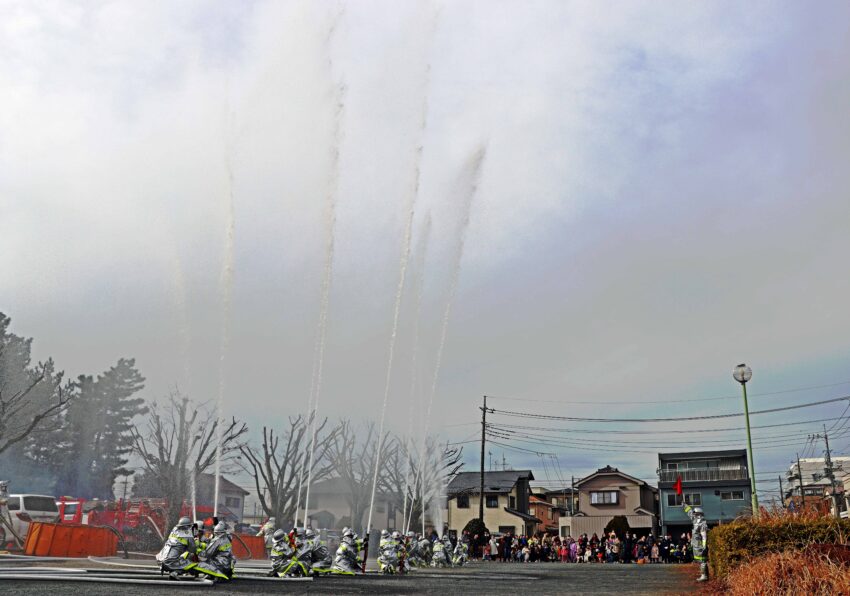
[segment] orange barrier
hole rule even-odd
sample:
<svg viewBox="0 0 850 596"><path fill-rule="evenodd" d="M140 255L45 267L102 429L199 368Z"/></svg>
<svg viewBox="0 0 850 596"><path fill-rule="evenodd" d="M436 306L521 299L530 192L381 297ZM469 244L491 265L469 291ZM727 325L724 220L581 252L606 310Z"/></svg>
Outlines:
<svg viewBox="0 0 850 596"><path fill-rule="evenodd" d="M92 526L31 522L24 546L25 555L64 557L113 556L117 555L118 539L116 534L109 529Z"/></svg>
<svg viewBox="0 0 850 596"><path fill-rule="evenodd" d="M266 559L266 553L264 537L260 536L246 535L241 534L232 538L232 547L234 556L238 559Z"/></svg>

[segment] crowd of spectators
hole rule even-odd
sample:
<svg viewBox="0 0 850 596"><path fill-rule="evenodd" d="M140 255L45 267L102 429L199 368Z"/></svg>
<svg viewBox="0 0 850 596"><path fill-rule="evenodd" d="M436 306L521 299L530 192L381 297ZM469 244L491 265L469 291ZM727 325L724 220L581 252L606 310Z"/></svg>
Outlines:
<svg viewBox="0 0 850 596"><path fill-rule="evenodd" d="M586 533L576 538L569 536L564 538L542 534L530 536L513 534L474 536L471 542L473 557L491 561L535 563L539 562L631 564L689 563L693 560L689 534L683 534L677 539L668 534L659 538L649 534L640 536L628 531L621 536L612 531L607 534L603 532L601 537L595 532L589 538Z"/></svg>

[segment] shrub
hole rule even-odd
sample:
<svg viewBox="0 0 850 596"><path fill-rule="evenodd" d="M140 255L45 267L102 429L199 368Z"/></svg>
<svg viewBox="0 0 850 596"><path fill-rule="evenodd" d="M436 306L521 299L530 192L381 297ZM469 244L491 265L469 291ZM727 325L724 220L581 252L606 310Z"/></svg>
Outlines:
<svg viewBox="0 0 850 596"><path fill-rule="evenodd" d="M789 551L801 551L809 544L846 544L850 533L850 520L841 520L815 514L799 514L775 513L763 511L758 520L746 519L713 528L708 534L709 563L715 577L723 577L742 563L761 559L764 555Z"/></svg>
<svg viewBox="0 0 850 596"><path fill-rule="evenodd" d="M742 565L731 571L722 582L722 586L714 586L718 592L735 596L749 596L755 594L762 596L787 595L821 595L850 594L850 569L824 556L810 551L805 552L789 552L769 554L753 560L746 565Z"/></svg>
<svg viewBox="0 0 850 596"><path fill-rule="evenodd" d="M607 535L613 530L617 536L621 538L630 530L630 526L626 517L626 516L619 515L613 517L609 522L604 529L604 533Z"/></svg>
<svg viewBox="0 0 850 596"><path fill-rule="evenodd" d="M481 520L477 518L472 518L466 525L463 529L464 532L468 532L470 539L474 538L476 534L480 537L484 535L485 532L489 532L485 525Z"/></svg>

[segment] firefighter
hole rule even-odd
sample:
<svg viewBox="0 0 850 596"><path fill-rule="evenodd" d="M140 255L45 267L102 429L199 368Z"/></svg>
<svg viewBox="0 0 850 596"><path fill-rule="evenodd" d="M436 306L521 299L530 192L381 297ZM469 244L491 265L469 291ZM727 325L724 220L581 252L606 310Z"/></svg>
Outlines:
<svg viewBox="0 0 850 596"><path fill-rule="evenodd" d="M684 510L691 520L693 524L691 542L694 560L700 564L700 570L701 574L697 581L703 582L708 580L708 569L707 524L701 507L692 507L685 502Z"/></svg>
<svg viewBox="0 0 850 596"><path fill-rule="evenodd" d="M333 561L332 557L326 545L321 541L320 537L316 535L312 529L308 528L305 532L306 538L310 545L312 570L314 575L330 572Z"/></svg>
<svg viewBox="0 0 850 596"><path fill-rule="evenodd" d="M177 525L173 528L160 552L156 556L156 560L160 563L162 572L168 572L172 578L176 579L178 575L190 572L198 565L192 560L196 552L196 544L191 521L188 517L181 517L178 521Z"/></svg>
<svg viewBox="0 0 850 596"><path fill-rule="evenodd" d="M443 540L434 540L431 562L431 567L447 567L451 566L450 556L451 550L451 543L446 534Z"/></svg>
<svg viewBox="0 0 850 596"><path fill-rule="evenodd" d="M364 569L362 561L359 555L360 550L357 542L355 533L350 529L346 528L343 533L343 537L337 550L334 559L330 572L334 574L347 575L352 575Z"/></svg>
<svg viewBox="0 0 850 596"><path fill-rule="evenodd" d="M468 537L465 533L460 540L458 540L454 550L452 561L453 566L460 567L466 563L468 558Z"/></svg>
<svg viewBox="0 0 850 596"><path fill-rule="evenodd" d="M213 527L212 539L199 550L198 555L201 561L196 567L197 571L213 578L215 582L227 581L232 578L235 565L235 559L232 552L232 545L225 522L220 522Z"/></svg>
<svg viewBox="0 0 850 596"><path fill-rule="evenodd" d="M297 577L299 576L308 577L312 576L312 550L310 542L306 539L306 535L303 528L298 528L290 538L293 543L293 551L288 562L280 575L282 576Z"/></svg>
<svg viewBox="0 0 850 596"><path fill-rule="evenodd" d="M410 531L406 535L405 541L406 555L406 562L408 567L422 567L422 560L419 541L417 539L414 532Z"/></svg>
<svg viewBox="0 0 850 596"><path fill-rule="evenodd" d="M264 537L265 547L267 555L269 557L274 541L273 536L276 530L276 517L269 517L266 523L262 525L257 535Z"/></svg>
<svg viewBox="0 0 850 596"><path fill-rule="evenodd" d="M428 537L417 534L418 546L418 551L422 566L427 566L432 557L432 544Z"/></svg>
<svg viewBox="0 0 850 596"><path fill-rule="evenodd" d="M400 553L400 545L398 541L398 532L394 532L391 536L387 530L383 530L380 538L378 562L380 571L385 574L393 574L397 573L399 569Z"/></svg>
<svg viewBox="0 0 850 596"><path fill-rule="evenodd" d="M270 554L272 569L268 575L271 577L283 577L292 557L295 552L290 542L288 534L283 529L279 529L274 532L272 546Z"/></svg>

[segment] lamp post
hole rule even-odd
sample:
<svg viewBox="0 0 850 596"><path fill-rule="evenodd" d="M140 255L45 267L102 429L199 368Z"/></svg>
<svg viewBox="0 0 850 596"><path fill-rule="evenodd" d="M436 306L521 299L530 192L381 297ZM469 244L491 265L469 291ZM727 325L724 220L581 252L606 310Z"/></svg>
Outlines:
<svg viewBox="0 0 850 596"><path fill-rule="evenodd" d="M747 436L747 446L749 471L751 486L751 493L753 517L757 518L759 514L754 465L752 446L746 384L752 377L752 369L742 362L733 369L733 378L741 384L743 392L744 408Z"/></svg>

